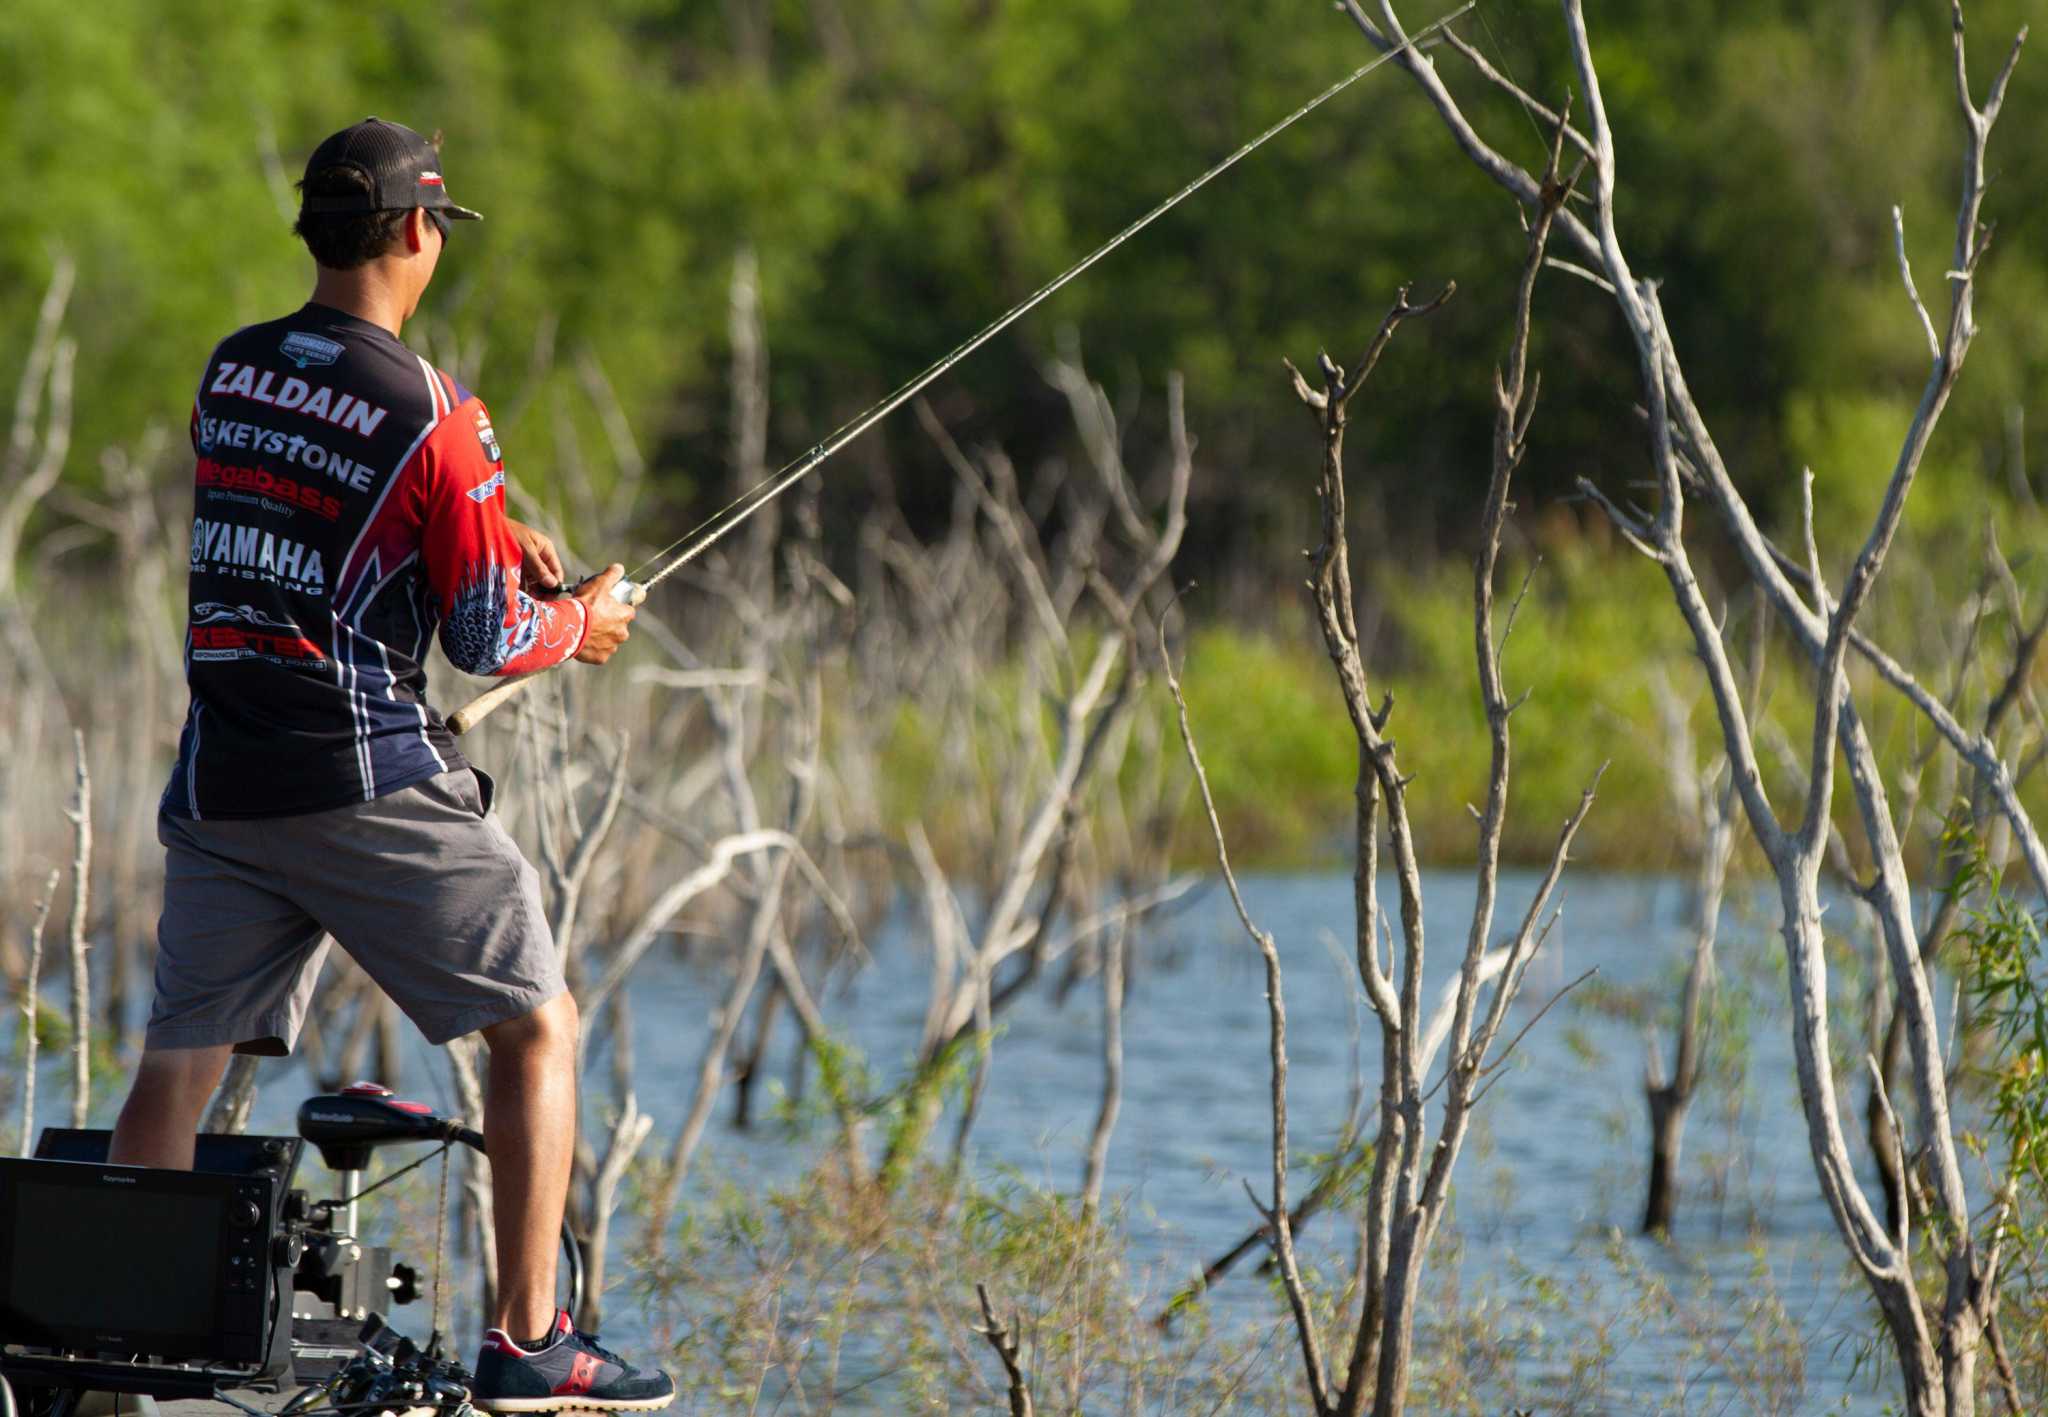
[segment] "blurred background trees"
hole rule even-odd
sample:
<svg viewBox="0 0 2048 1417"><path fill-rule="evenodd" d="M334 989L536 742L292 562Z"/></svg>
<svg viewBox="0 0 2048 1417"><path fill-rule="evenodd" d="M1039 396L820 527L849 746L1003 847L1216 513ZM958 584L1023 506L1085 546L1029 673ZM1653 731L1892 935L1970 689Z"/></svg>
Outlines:
<svg viewBox="0 0 2048 1417"><path fill-rule="evenodd" d="M0 324L29 329L57 249L76 260L79 406L72 479L93 482L97 450L181 415L212 340L304 297L307 259L287 233L295 179L320 136L371 111L446 134L451 189L488 219L462 231L414 338L474 373L527 480L544 487L558 418L586 417L547 385L575 378L573 360L535 360L536 341L599 360L650 448L663 495L680 511L726 485L725 304L734 251L758 251L779 462L1014 300L1146 204L1358 60L1354 37L1320 5L1183 7L1168 18L1131 0L758 0L409 6L17 1L0 16L0 161L16 196L0 238ZM1389 376L1385 399L1412 412L1374 428L1362 535L1450 550L1485 482L1486 368L1516 251L1496 193L1442 155L1440 133L1402 85L1372 81L1189 206L942 386L937 411L967 441L1000 441L1022 466L1072 452L1055 393L1036 373L1071 329L1121 405L1137 449L1164 448L1164 378L1179 368L1203 433L1186 570L1249 572L1250 553L1305 544L1304 438L1270 371L1402 279L1456 278L1469 294L1425 349ZM1855 520L1875 496L1920 375L1892 288L1888 206L1899 199L1924 265L1940 249L1953 138L1941 118L1946 6L1855 0L1678 7L1633 0L1603 14L1614 102L1635 137L1631 222L1648 266L1673 276L1673 321L1754 501L1783 509L1803 463L1822 473L1823 519ZM1985 501L2032 500L2022 412L2048 370L2048 325L2027 315L2048 293L2047 154L2017 143L2004 157L1993 311L1925 515L1974 521ZM1546 324L1546 437L1531 449L1523 511L1582 520L1556 500L1574 477L1635 456L1611 434L1631 386L1593 290ZM825 517L889 484L915 526L943 517L952 478L912 419L887 426L829 479ZM1530 91L1554 97L1567 83L1547 5L1487 0L1460 29ZM2014 28L2026 5L2002 0L1971 14L1988 32ZM2039 113L2048 67L2020 71L2014 106Z"/></svg>
<svg viewBox="0 0 2048 1417"><path fill-rule="evenodd" d="M326 132L371 112L444 132L451 190L488 219L463 229L408 339L490 400L526 513L565 530L584 557L636 562L762 471L792 457L1264 124L1361 60L1356 33L1323 5L1187 7L1167 18L1130 0L727 0L307 7L270 3L18 0L0 12L0 163L17 197L0 235L0 327L19 332L0 374L11 386L57 263L74 266L75 411L64 485L27 528L46 565L78 571L77 506L156 495L168 537L181 522L185 409L212 341L304 299L310 263L288 231L305 154ZM1297 552L1313 542L1312 448L1278 369L1363 321L1399 283L1457 281L1464 295L1374 388L1383 416L1359 420L1352 527L1367 634L1395 692L1466 705L1465 556L1488 465L1490 371L1520 249L1505 198L1460 162L1410 88L1380 75L1291 131L933 388L932 411L963 450L1003 449L1046 536L1073 514L1052 489L1087 458L1049 366L1083 357L1110 397L1127 466L1148 487L1171 462L1165 386L1178 370L1197 447L1177 579L1208 598L1188 677L1219 739L1219 801L1251 860L1340 857L1342 729L1298 605ZM1609 100L1629 136L1627 220L1643 270L1670 276L1667 312L1744 494L1779 533L1792 531L1801 467L1814 468L1823 541L1867 524L1919 385L1919 341L1896 297L1888 207L1900 201L1917 269L1945 258L1955 145L1946 110L1947 7L1862 0L1740 0L1708 10L1617 0L1601 16ZM1667 866L1662 759L1645 658L1684 649L1638 598L1662 594L1569 491L1580 474L1619 487L1639 471L1627 350L1597 289L1559 280L1535 335L1544 399L1504 547L1510 574L1544 557L1515 664L1543 704L1521 723L1536 821L1576 800L1577 779L1548 769L1591 721L1614 736L1609 818L1590 824L1583 852L1615 864ZM1894 643L1938 641L1977 592L1987 520L2033 584L2042 457L2027 458L2028 413L2047 377L2048 154L2017 142L2000 154L1983 332L1916 501L1896 585L1872 610ZM819 508L824 556L849 576L871 514L920 539L947 533L959 483L924 423L906 413L876 429L825 470ZM1555 100L1571 78L1547 3L1485 0L1458 31L1530 92ZM1434 860L1470 850L1460 802L1481 790L1483 723L1459 708L1441 750L1415 766L1446 778L1442 831L1417 824ZM746 252L756 260L766 422L731 397L734 271ZM1447 54L1446 79L1523 161L1540 162L1542 133ZM620 503L645 470L625 546L582 488ZM1984 0L1970 22L1994 34L2023 20L2026 0ZM2048 66L2020 66L2014 111L2043 112ZM1886 754L1913 751L1906 727L1879 735ZM1540 859L1549 828L1506 851Z"/></svg>

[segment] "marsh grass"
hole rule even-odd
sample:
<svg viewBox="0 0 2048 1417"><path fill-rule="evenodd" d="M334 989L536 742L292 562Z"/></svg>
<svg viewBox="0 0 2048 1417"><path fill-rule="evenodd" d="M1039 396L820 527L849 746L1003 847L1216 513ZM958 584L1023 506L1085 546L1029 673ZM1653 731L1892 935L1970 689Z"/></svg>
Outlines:
<svg viewBox="0 0 2048 1417"><path fill-rule="evenodd" d="M1275 1276L1248 1264L1232 1306L1187 1305L1166 1330L1152 1320L1184 1274L1133 1258L1130 1199L1112 1199L1094 1221L1074 1201L1007 1171L955 1181L941 1167L920 1167L892 1191L855 1181L830 1157L781 1183L738 1172L707 1176L661 1245L640 1234L612 1303L638 1315L680 1383L683 1412L1004 1412L1002 1374L980 1335L974 1285L987 1284L1002 1322L1015 1322L1038 1410L1050 1413L1293 1413L1300 1407L1285 1300ZM1721 1279L1656 1243L1592 1225L1562 1263L1526 1264L1485 1224L1484 1201L1467 1217L1452 1216L1419 1321L1415 1399L1426 1411L1477 1416L1524 1408L1549 1414L1749 1412L1779 1414L1848 1410L1860 1395L1813 1389L1801 1318L1789 1310L1761 1237L1748 1242L1749 1264ZM1357 1298L1332 1280L1350 1269L1333 1247L1350 1241L1347 1216L1303 1256L1316 1320L1335 1332ZM1857 1308L1845 1273L1812 1291L1848 1307L1834 1328L1854 1330ZM1656 1386L1646 1386L1638 1348L1656 1344Z"/></svg>
<svg viewBox="0 0 2048 1417"><path fill-rule="evenodd" d="M680 1385L706 1410L986 1411L1001 1405L1000 1375L975 1328L974 1284L986 1282L1006 1323L1014 1313L1038 1404L1045 1411L1285 1411L1291 1371L1258 1340L1221 1343L1200 1322L1168 1339L1152 1326L1160 1278L1133 1269L1116 1212L1089 1221L1073 1200L1006 1175L954 1185L942 1168L920 1167L893 1190L855 1183L830 1162L766 1192L729 1177L691 1208L659 1251L642 1250L629 1283L654 1332L667 1342Z"/></svg>

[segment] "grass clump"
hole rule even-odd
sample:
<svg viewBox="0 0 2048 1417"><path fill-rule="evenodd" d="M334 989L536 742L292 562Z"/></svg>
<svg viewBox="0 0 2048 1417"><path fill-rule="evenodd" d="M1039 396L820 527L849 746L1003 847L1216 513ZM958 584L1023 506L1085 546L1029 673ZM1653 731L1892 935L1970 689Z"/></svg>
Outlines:
<svg viewBox="0 0 2048 1417"><path fill-rule="evenodd" d="M1002 1370L980 1334L975 1284L987 1284L1000 1319L1022 1335L1022 1362L1041 1411L1293 1411L1291 1351L1266 1342L1217 1343L1197 1316L1164 1335L1151 1321L1163 1299L1131 1264L1117 1215L1086 1218L1075 1199L1026 1184L1013 1175L952 1183L943 1167L917 1167L893 1191L857 1182L832 1161L768 1191L730 1180L702 1195L658 1254L642 1252L633 1282L653 1332L670 1345L670 1365L681 1390L707 1411L787 1410L869 1412L1007 1410Z"/></svg>

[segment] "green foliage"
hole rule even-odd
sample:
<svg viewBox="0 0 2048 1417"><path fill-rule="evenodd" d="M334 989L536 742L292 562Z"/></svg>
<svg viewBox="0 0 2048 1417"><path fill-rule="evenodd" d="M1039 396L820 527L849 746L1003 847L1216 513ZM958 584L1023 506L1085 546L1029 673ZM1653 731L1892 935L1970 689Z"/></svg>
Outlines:
<svg viewBox="0 0 2048 1417"><path fill-rule="evenodd" d="M387 0L350 7L19 0L0 13L0 162L26 198L0 235L0 324L25 330L58 247L77 258L80 410L70 475L91 482L103 447L180 420L205 351L227 328L290 308L306 291L308 264L287 230L299 165L321 135L370 111L446 131L450 188L489 219L460 233L413 337L470 352L518 470L542 487L571 413L571 366L531 358L543 330L563 356L588 351L610 375L673 500L725 479L725 288L736 249L757 249L777 415L773 452L797 451L1367 52L1344 19L1310 7L1286 24L1255 7L1194 6L1163 27L1134 0L891 0L691 6L520 1L428 13ZM1486 467L1487 396L1520 237L1503 197L1461 159L1413 87L1389 71L1301 125L964 368L937 393L948 420L1012 447L1021 468L1071 451L1035 372L1064 326L1113 377L1139 467L1164 435L1159 382L1180 368L1203 447L1185 575L1241 556L1295 545L1305 509L1272 473L1310 465L1310 430L1276 372L1279 357L1359 345L1398 282L1457 279L1464 294L1375 377L1353 442L1381 474L1360 508L1399 547L1460 544ZM1852 491L1876 474L1864 430L1904 418L1926 365L1890 256L1889 205L1902 202L1921 287L1939 313L1955 183L1946 11L1755 1L1683 13L1645 2L1604 7L1595 36L1622 145L1623 215L1639 269L1661 276L1672 328L1741 484L1785 515L1802 460ZM1958 508L2020 479L2005 421L2040 394L2048 330L2017 315L2048 295L2046 156L2024 136L2048 89L2048 66L2021 64L1994 157L1999 238L1978 312L1983 330L1939 456ZM1545 407L1523 481L1527 507L1548 506L1582 472L1619 486L1642 467L1627 408L1633 360L1594 291L1558 276L1538 296ZM1573 84L1552 6L1489 0L1464 28L1509 73L1546 98ZM944 508L947 477L915 428L899 420L874 436L914 522ZM1511 156L1533 160L1540 134L1447 55L1440 68ZM2026 4L1984 0L1969 9L1980 90ZM858 476L835 482L828 525L851 528L872 487Z"/></svg>
<svg viewBox="0 0 2048 1417"><path fill-rule="evenodd" d="M1967 1138L1989 1158L2001 1179L1998 1210L2003 1220L2000 1290L2001 1322L2023 1390L2037 1390L2048 1373L2048 977L2044 977L2041 918L2005 888L2002 869L1960 808L1946 831L1945 844L1960 863L1952 890L1964 901L1955 937L1965 953L1960 971L1978 1023L1992 1040L1990 1055L1972 1071L1972 1081L1982 1088L1990 1138Z"/></svg>
<svg viewBox="0 0 2048 1417"><path fill-rule="evenodd" d="M1988 1024L1996 1045L1990 1065L1990 1117L2000 1133L2008 1175L2025 1189L2037 1214L2048 1205L2048 983L2042 979L2041 924L2037 916L2004 889L2002 869L1991 860L1980 837L1959 817L1946 833L1945 843L1961 861L1952 890L1965 900L1956 936L1965 949L1965 979L1980 1018Z"/></svg>
<svg viewBox="0 0 2048 1417"><path fill-rule="evenodd" d="M1720 737L1663 575L1644 559L1553 528L1536 556L1511 557L1500 573L1499 627L1528 577L1503 654L1508 693L1527 696L1511 719L1513 758L1504 857L1520 864L1547 861L1560 824L1603 761L1599 803L1573 848L1579 864L1663 871L1680 867L1650 670L1659 664L1694 703L1694 731L1704 746ZM1249 868L1348 863L1355 808L1356 747L1331 668L1301 600L1273 606L1268 629L1209 613L1196 593L1180 675L1233 860ZM1476 686L1469 565L1449 560L1412 566L1374 557L1362 571L1361 623L1372 627L1365 660L1376 691L1394 695L1390 728L1403 770L1417 781L1408 803L1423 858L1438 865L1468 861L1477 837L1467 806L1483 800L1490 750ZM1008 665L984 675L971 713L899 699L879 737L881 818L892 831L920 820L944 852L964 802L947 787L952 756L971 763L1000 761L994 745L1012 735L1019 671ZM1978 602L1980 529L1975 516L1908 536L1894 552L1886 575L1904 589L1881 597L1862 623L1908 664L1943 664L1962 638L1955 616ZM1775 639L1766 657L1762 716L1766 734L1796 756L1763 755L1773 800L1795 801L1806 785L1797 755L1811 735L1809 672L1795 651ZM1910 706L1854 662L1851 680L1887 776L1914 770L1927 734ZM1213 848L1198 800L1188 799L1177 824L1175 855L1188 868L1211 864ZM1992 648L1963 677L1965 719L2010 667ZM2048 517L2014 511L1998 524L2008 547L2048 535ZM1172 702L1162 682L1151 683L1146 708L1170 743L1179 740ZM1838 773L1838 819L1852 844L1862 839L1847 784ZM2010 628L1996 609L1980 628L1980 643L1996 647ZM2031 599L2044 569L2038 560L2019 566ZM1727 633L1731 647L1746 647L1750 631L1738 621ZM841 730L829 721L841 696L828 694L828 742ZM2028 801L2045 802L2039 782L2028 784ZM1841 509L1843 527L1868 508Z"/></svg>
<svg viewBox="0 0 2048 1417"><path fill-rule="evenodd" d="M1646 655L1677 653L1683 633L1660 577L1647 563L1609 556L1572 537L1539 564L1507 567L1496 625L1504 627L1524 570L1534 571L1504 651L1509 694L1528 696L1512 719L1511 805L1504 846L1508 860L1547 860L1561 823L1603 761L1602 808L1589 819L1574 850L1575 860L1663 867L1659 836L1642 831L1644 821L1665 819L1667 794L1642 665ZM1259 635L1232 628L1204 629L1192 638L1182 677L1199 743L1234 857L1249 863L1337 862L1350 853L1357 749L1332 672L1301 611L1297 635ZM1470 567L1448 563L1414 570L1378 562L1360 614L1380 627L1365 655L1377 692L1392 692L1396 709L1389 725L1403 771L1417 780L1408 802L1420 851L1436 863L1469 860L1477 838L1467 806L1484 800L1490 748L1476 684ZM1180 839L1191 861L1208 853L1206 827L1191 804ZM1158 712L1172 714L1162 689Z"/></svg>
<svg viewBox="0 0 2048 1417"><path fill-rule="evenodd" d="M68 999L51 999L42 989L38 989L35 1016L35 1038L40 1055L46 1060L69 1050L72 1036ZM12 1039L12 1048L17 1061L26 1058L27 1030L15 1028Z"/></svg>
<svg viewBox="0 0 2048 1417"><path fill-rule="evenodd" d="M1203 629L1193 637L1180 675L1205 765L1234 857L1241 860L1333 859L1347 848L1356 752L1341 697L1326 660L1302 638L1269 636L1231 627ZM1181 839L1206 858L1212 850L1198 803L1190 803ZM1154 690L1154 711L1167 723L1175 713L1169 696L1161 685Z"/></svg>

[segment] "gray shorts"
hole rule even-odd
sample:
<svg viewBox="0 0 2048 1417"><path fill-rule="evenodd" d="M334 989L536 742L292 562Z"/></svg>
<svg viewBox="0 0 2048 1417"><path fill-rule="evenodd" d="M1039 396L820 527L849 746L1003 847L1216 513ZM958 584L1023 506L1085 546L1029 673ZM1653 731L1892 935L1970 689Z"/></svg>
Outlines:
<svg viewBox="0 0 2048 1417"><path fill-rule="evenodd" d="M487 807L478 777L463 767L370 801L322 812L251 820L196 820L159 814L159 837L167 849L165 892L147 1047L160 1050L236 1044L237 1051L275 1055L289 1052L304 1021L330 935L435 1044L532 1012L565 989L559 962L542 906L537 874Z"/></svg>

